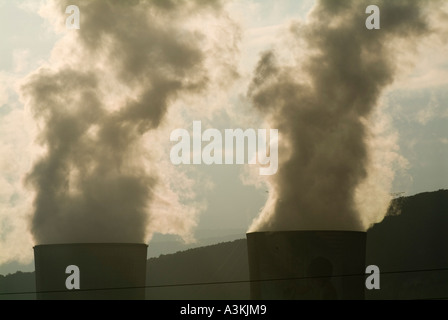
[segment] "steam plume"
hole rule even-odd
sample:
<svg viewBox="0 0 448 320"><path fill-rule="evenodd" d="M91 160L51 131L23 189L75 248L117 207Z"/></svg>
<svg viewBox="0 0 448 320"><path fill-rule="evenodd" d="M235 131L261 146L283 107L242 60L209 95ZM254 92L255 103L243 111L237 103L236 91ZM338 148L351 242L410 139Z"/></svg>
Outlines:
<svg viewBox="0 0 448 320"><path fill-rule="evenodd" d="M37 243L90 242L143 242L148 225L155 217L149 210L159 180L155 168L147 163L148 152L144 149L143 136L160 127L170 104L182 97L203 92L209 79L204 48L205 37L191 21L191 17L220 16L223 11L220 1L117 1L99 0L49 2L48 13L57 25L63 25L66 17L65 8L73 3L79 7L81 14L81 28L63 38L53 53L53 63L38 70L27 78L22 88L22 93L41 128L39 140L45 151L26 178L27 182L35 191L34 212L32 220L32 232ZM190 227L195 223L176 217L176 222L182 221Z"/></svg>
<svg viewBox="0 0 448 320"><path fill-rule="evenodd" d="M428 1L342 1L322 0L317 2L306 23L294 23L290 29L292 54L299 63L286 65L279 62L278 54L273 50L264 53L259 61L248 94L257 110L266 116L273 127L279 128L281 143L279 147L279 172L270 180L271 192L267 203L258 219L253 224L250 230L305 230L310 229L365 230L372 221L367 221L363 215L365 210L357 201L357 190L368 179L372 156L369 146L370 133L369 122L377 107L381 94L388 85L392 83L398 71L398 52L415 47L417 40L431 32L427 15L435 4ZM377 3L381 11L381 30L368 30L365 26L366 6ZM385 199L375 199L379 202Z"/></svg>

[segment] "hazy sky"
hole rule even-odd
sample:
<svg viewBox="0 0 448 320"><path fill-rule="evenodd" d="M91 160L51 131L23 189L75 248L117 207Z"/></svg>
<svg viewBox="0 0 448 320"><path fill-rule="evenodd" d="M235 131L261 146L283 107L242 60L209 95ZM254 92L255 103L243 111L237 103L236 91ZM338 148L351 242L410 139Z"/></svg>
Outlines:
<svg viewBox="0 0 448 320"><path fill-rule="evenodd" d="M256 112L247 94L262 52L273 50L279 57L280 70L300 69L309 56L292 37L301 30L300 26L308 23L307 16L315 2L306 0L258 1L253 0L229 1L202 20L196 21L180 8L157 18L154 29L150 23L133 26L138 34L144 36L147 27L149 40L140 42L137 36L122 37L120 26L126 24L112 21L120 18L119 11L110 11L109 21L111 27L109 48L102 48L95 41L107 23L92 26L98 17L81 11L81 38L76 38L76 31L67 31L60 27L57 9L46 6L47 1L28 0L0 0L0 171L0 266L13 262L26 264L32 261L32 249L37 237L44 239L49 229L43 229L40 236L32 233L32 222L36 209L33 203L38 185L43 195L47 193L42 178L32 186L22 184L46 149L36 143L37 135L54 126L59 110L43 105L43 114L55 116L36 119L37 105L69 98L76 101L69 105L75 109L84 103L77 103L76 80L72 85L76 88L67 92L62 84L57 98L47 101L39 82L59 79L69 70L84 73L89 70L105 72L96 75L98 84L79 84L83 93L89 85L104 91L113 87L120 91L98 97L106 111L113 98L127 107L129 97L136 95L147 96L150 102L157 96L144 86L155 88L162 76L163 66L177 63L174 57L164 55L163 48L176 48L190 54L191 60L186 57L170 70L170 80L180 80L182 90L163 87L163 112L157 124L151 123L140 139L128 140L138 152L148 154L137 162L122 157L123 162L132 163L121 169L133 173L127 177L135 178L134 166L143 165L145 178L157 178L157 183L151 184L146 233L146 241L154 234L177 234L189 242L202 230L215 230L217 235L229 229L247 230L268 201L268 190L273 194L276 183L261 179L253 168L245 165L174 166L169 162L170 132L179 126L190 130L193 120L201 120L204 127L222 130L229 128L262 128L283 122L265 118L263 113ZM407 195L448 188L448 55L447 20L447 3L441 2L436 10L431 11L433 32L420 38L409 48L406 35L384 44L384 50L394 51L393 61L386 60L395 66L392 81L382 86L378 99L374 103L366 125L375 137L368 146L376 168L371 175L372 192L389 194L403 192ZM163 52L157 60L144 60L140 68L133 70L131 65L121 66L113 60L136 61L135 50L151 50L151 43L156 43ZM97 60L81 61L95 50L103 50L110 55ZM196 39L187 45L176 38L174 34ZM197 84L189 87L183 82L189 72L196 73L187 80ZM418 19L409 18L408 24L417 28ZM122 16L142 18L131 10ZM42 66L50 70L45 76L38 71ZM216 84L203 86L202 77ZM308 82L305 74L296 76L301 81ZM384 27L370 32L389 32ZM401 20L400 13L396 13L392 20ZM197 37L191 29L203 34L203 38ZM84 143L77 150L89 150ZM169 25L169 19L174 17L177 22ZM106 122L93 122L101 128ZM196 8L187 8L193 12L203 12ZM127 49L117 50L120 45L126 45ZM380 217L385 212L377 212L374 217ZM184 20L188 28L182 33ZM52 141L47 134L44 142ZM153 63L160 65L159 69L153 68ZM166 40L173 34L173 42ZM109 159L101 154L101 161ZM59 12L59 18L67 16Z"/></svg>

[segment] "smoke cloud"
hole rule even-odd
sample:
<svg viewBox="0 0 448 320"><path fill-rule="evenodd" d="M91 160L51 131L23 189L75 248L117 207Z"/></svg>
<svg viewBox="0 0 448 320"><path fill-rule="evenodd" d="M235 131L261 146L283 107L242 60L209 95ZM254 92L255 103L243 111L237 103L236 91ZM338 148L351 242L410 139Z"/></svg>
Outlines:
<svg viewBox="0 0 448 320"><path fill-rule="evenodd" d="M206 54L213 51L205 33L195 21L203 19L217 19L224 15L220 1L116 1L100 0L69 1L49 1L42 13L62 31L65 25L65 8L69 5L77 5L81 13L80 30L70 31L61 40L53 51L52 62L27 77L22 86L22 95L27 106L31 109L40 129L38 141L44 150L25 180L35 192L34 211L31 230L37 243L91 242L143 242L147 235L148 225L168 224L171 232L185 233L195 225L195 216L180 217L182 211L158 221L156 212L151 211L158 197L157 188L161 184L157 166L145 144L144 137L163 125L169 106L179 99L205 92L211 77L207 68L209 61ZM163 201L169 201L167 192Z"/></svg>
<svg viewBox="0 0 448 320"><path fill-rule="evenodd" d="M381 215L385 215L389 199L388 192L372 185L372 179L390 179L392 168L375 166L379 153L373 153L372 120L377 111L381 95L392 82L400 71L400 54L409 53L417 47L417 41L433 31L428 21L431 14L437 11L437 3L428 1L343 1L321 0L316 5L304 23L298 22L292 24L290 30L290 55L295 62L282 62L279 51L271 50L263 53L258 63L248 94L255 108L268 119L272 127L279 128L280 140L278 173L269 180L270 188L269 198L259 217L254 222L249 231L300 230L366 230ZM381 30L369 30L365 27L366 7L374 3L381 9ZM368 207L373 203L380 203L376 216ZM386 144L394 142L382 141Z"/></svg>

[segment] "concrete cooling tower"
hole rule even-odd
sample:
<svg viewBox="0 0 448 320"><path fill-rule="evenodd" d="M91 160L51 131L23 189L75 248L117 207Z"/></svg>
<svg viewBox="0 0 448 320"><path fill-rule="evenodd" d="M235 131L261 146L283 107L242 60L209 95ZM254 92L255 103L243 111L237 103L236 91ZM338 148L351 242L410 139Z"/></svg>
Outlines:
<svg viewBox="0 0 448 320"><path fill-rule="evenodd" d="M365 278L366 232L338 231L282 231L280 232L260 232L248 233L247 237L252 299L280 299L289 300L293 299L332 300L340 299L347 300L364 300Z"/></svg>
<svg viewBox="0 0 448 320"><path fill-rule="evenodd" d="M87 300L101 300L130 299L141 300L145 299L146 264L147 244L116 244L108 243L82 244L64 244L38 245L34 247L37 299L44 300L74 300L78 299Z"/></svg>

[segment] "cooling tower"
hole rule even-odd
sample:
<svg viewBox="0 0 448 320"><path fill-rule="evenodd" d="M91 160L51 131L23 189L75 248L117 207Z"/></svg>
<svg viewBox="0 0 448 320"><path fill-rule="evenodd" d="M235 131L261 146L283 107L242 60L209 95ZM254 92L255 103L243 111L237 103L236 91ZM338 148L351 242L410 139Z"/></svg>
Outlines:
<svg viewBox="0 0 448 320"><path fill-rule="evenodd" d="M130 299L141 300L145 299L146 263L147 245L143 244L66 244L38 245L34 247L37 299L54 300L66 299L71 300L77 299L90 300L103 300ZM79 289L75 288L79 283Z"/></svg>
<svg viewBox="0 0 448 320"><path fill-rule="evenodd" d="M280 232L256 232L247 234L247 239L251 285L251 299L279 299L290 300L294 299L313 300L334 300L338 299L353 300L364 300L365 277L366 232L339 231L282 231Z"/></svg>

